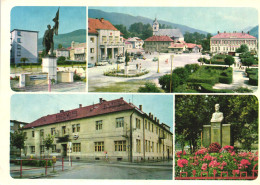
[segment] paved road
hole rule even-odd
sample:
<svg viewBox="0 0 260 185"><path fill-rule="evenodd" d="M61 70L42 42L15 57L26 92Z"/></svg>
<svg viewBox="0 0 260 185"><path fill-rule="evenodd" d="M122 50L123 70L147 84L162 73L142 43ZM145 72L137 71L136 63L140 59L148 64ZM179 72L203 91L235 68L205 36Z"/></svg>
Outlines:
<svg viewBox="0 0 260 185"><path fill-rule="evenodd" d="M88 163L74 164L74 166L72 170L65 171L60 173L56 176L52 177L48 177L51 179L160 179L171 180L173 174L172 170L172 166L167 166L147 165L143 164L138 165L124 164L106 164Z"/></svg>
<svg viewBox="0 0 260 185"><path fill-rule="evenodd" d="M100 66L88 69L88 78L89 82L88 89L90 92L94 91L96 87L100 87L109 85L110 84L114 84L117 82L122 82L142 80L148 80L152 81L157 84L158 84L158 79L159 77L164 75L165 74L170 73L171 69L170 54L168 53L164 53L159 55L159 73L157 73L158 67L158 62L154 62L151 60L155 57L158 57L158 54L151 54L153 55L147 54L145 55L146 59L147 60L139 59L138 59L132 62L129 62L129 69L136 69L136 64L141 64L141 70L147 70L151 71L147 74L139 77L129 78L112 77L104 76L103 73L112 69L116 69L117 65L116 64L104 66ZM193 53L195 54L182 54L174 55L173 65L172 63L173 69L177 67L182 67L186 65L187 64L198 63L197 61L201 56L200 54L197 54ZM120 69L124 69L124 64L120 64ZM168 63L165 63L166 59L168 59ZM208 56L202 56L204 57L209 58Z"/></svg>

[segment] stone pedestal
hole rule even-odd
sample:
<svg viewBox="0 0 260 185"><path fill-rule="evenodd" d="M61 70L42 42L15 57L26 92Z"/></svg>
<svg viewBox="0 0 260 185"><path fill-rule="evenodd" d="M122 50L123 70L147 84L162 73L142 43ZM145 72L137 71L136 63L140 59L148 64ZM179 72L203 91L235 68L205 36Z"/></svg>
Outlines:
<svg viewBox="0 0 260 185"><path fill-rule="evenodd" d="M125 66L125 69L124 74L127 75L128 75L128 66Z"/></svg>
<svg viewBox="0 0 260 185"><path fill-rule="evenodd" d="M211 143L210 144L211 140L211 126L209 125L203 125L203 136L202 134L203 140L202 141L203 143L201 144L205 147L208 147Z"/></svg>
<svg viewBox="0 0 260 185"><path fill-rule="evenodd" d="M221 122L211 122L211 143L215 143L216 142L220 144L222 147L222 126Z"/></svg>
<svg viewBox="0 0 260 185"><path fill-rule="evenodd" d="M48 56L50 57L46 57L42 59L42 72L44 72L48 73L48 85L53 78L54 79L56 84L57 80L57 59L56 57L52 57ZM51 80L49 80L50 78Z"/></svg>
<svg viewBox="0 0 260 185"><path fill-rule="evenodd" d="M231 137L230 132L231 134L231 127L230 129L231 124L223 124L222 127L222 146L230 145L231 141Z"/></svg>

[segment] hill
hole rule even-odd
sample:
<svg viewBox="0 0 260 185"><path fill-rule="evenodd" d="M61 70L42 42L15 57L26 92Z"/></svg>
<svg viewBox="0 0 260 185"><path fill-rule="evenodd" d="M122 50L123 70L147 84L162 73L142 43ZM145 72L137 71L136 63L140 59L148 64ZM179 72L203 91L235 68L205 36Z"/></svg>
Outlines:
<svg viewBox="0 0 260 185"><path fill-rule="evenodd" d="M120 13L110 13L95 9L89 9L88 12L88 17L91 18L103 18L111 22L113 25L122 24L128 28L129 28L131 24L139 22L143 22L141 23L146 24L148 23L152 25L154 19L150 19L145 17L139 16L134 16L126 14ZM183 34L186 32L194 33L195 32L206 34L209 32L207 32L189 27L184 25L178 24L173 23L161 20L159 20L157 21L161 24L170 25L174 28L176 28L180 29Z"/></svg>
<svg viewBox="0 0 260 185"><path fill-rule="evenodd" d="M58 44L62 44L62 46L66 48L71 46L71 42L73 41L77 42L82 43L86 42L86 29L80 29L69 33L64 34L54 35L54 49L57 49L58 45ZM39 38L38 41L38 51L44 50L43 49L43 47L42 42L43 38Z"/></svg>
<svg viewBox="0 0 260 185"><path fill-rule="evenodd" d="M258 37L258 32L259 26L256 26L249 31L250 33L250 35L255 36L257 39Z"/></svg>

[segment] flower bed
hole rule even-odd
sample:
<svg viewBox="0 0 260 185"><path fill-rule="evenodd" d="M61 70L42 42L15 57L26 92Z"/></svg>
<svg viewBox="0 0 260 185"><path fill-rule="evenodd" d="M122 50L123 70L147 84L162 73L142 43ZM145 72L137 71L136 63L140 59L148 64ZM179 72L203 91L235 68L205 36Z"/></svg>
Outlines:
<svg viewBox="0 0 260 185"><path fill-rule="evenodd" d="M252 153L248 152L234 153L234 146L225 146L219 150L217 144L213 144L210 149L203 148L197 151L193 154L187 155L186 152L181 153L179 152L176 153L175 162L175 177L180 177L181 172L186 174L187 177L233 177L239 177L242 172L242 176L257 176L252 171L255 165L258 164L258 152ZM216 153L210 153L210 151L214 152Z"/></svg>

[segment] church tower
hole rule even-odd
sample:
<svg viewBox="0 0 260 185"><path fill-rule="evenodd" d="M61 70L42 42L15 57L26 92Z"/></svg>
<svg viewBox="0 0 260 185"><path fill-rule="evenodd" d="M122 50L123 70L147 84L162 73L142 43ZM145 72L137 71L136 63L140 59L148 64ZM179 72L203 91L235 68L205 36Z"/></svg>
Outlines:
<svg viewBox="0 0 260 185"><path fill-rule="evenodd" d="M157 33L159 30L159 24L157 20L157 18L155 18L155 20L153 22L153 34L154 36L156 31Z"/></svg>

